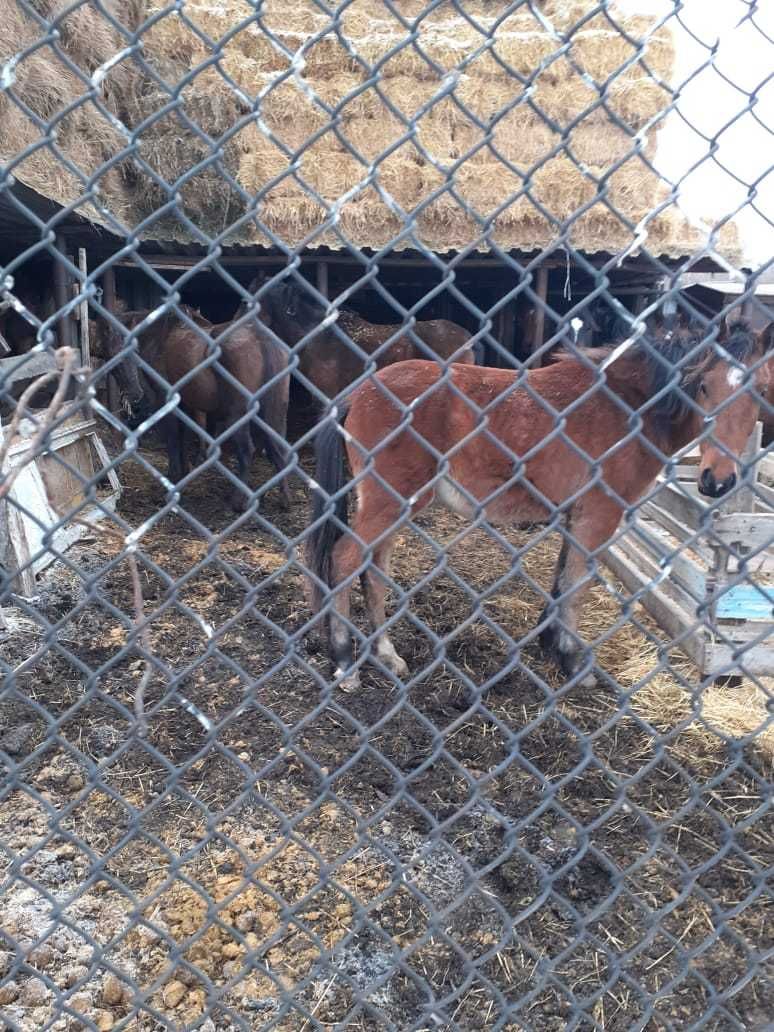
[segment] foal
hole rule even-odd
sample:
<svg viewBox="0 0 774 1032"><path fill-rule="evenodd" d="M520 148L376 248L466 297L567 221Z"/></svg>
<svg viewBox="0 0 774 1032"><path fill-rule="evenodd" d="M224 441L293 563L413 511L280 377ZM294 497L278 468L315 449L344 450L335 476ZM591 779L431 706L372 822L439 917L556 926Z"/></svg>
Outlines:
<svg viewBox="0 0 774 1032"><path fill-rule="evenodd" d="M593 580L587 561L600 558L626 510L636 504L671 455L700 435L707 414L723 409L727 416L715 428L715 439L737 456L754 427L758 406L738 393L739 377L763 355L768 342L738 321L728 331L722 350L704 343L690 356L672 341L632 346L616 358L608 349L588 352L586 358L565 356L555 364L521 373L513 370L455 365L445 375L435 362L411 361L388 367L357 388L344 411L343 427L330 418L318 432L316 488L307 559L313 608L318 611L332 588L331 651L343 687L358 684L349 626L350 592L354 576L362 575L378 661L397 676L408 671L385 629L385 596L395 538L410 519L436 501L469 520L483 514L489 523L532 524L563 520L565 528L550 601L539 620L540 642L568 677L592 684L592 659L577 632L583 596ZM351 528L347 527L347 483L344 466L345 447L356 501ZM702 483L716 460L706 452L701 469ZM748 374L763 390L765 374L758 368ZM596 364L606 360L604 389Z"/></svg>

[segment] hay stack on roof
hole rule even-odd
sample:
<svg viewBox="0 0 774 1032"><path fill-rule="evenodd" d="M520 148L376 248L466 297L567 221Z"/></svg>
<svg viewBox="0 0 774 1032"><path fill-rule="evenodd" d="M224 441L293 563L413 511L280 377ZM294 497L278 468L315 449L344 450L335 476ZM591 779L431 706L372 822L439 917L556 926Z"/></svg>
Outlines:
<svg viewBox="0 0 774 1032"><path fill-rule="evenodd" d="M6 160L42 136L34 115L56 126L50 141L13 168L19 180L66 205L77 201L93 175L101 197L80 207L93 221L108 222L106 210L148 239L188 242L217 237L223 245L271 244L269 230L289 245L382 247L403 233L399 246L425 245L439 252L473 246L486 232L503 248L531 251L551 244L569 222L569 242L586 252L613 251L632 245L632 226L645 226L644 246L654 254L686 255L703 241L673 207L648 218L665 194L645 159L653 156L655 127L671 96L668 86L674 55L670 32L644 17L596 13L593 0L549 0L508 14L505 0L474 0L465 4L466 19L453 4L442 3L417 22L424 0L394 0L402 21L378 0L357 0L327 16L313 0L266 0L259 12L244 0L187 0L180 15L163 0L107 1L114 25L89 4L66 13L70 0L34 0L34 8L57 25L60 41L12 57L42 35L40 25L15 10L0 10L0 61L12 61L13 96L0 96L0 150ZM129 46L132 31L143 24L142 48ZM186 219L179 218L170 202L177 196ZM68 114L61 114L80 95L86 100ZM405 234L405 216L415 217L414 231ZM83 172L68 171L60 155Z"/></svg>

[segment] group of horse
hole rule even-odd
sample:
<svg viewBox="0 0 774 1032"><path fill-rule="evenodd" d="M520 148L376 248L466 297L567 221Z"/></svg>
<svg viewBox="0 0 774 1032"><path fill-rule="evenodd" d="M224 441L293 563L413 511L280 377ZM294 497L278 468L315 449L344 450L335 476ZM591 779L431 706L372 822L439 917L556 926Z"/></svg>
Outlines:
<svg viewBox="0 0 774 1032"><path fill-rule="evenodd" d="M279 475L287 468L287 415L291 374L323 405L340 395L372 361L378 369L413 357L471 364L475 360L471 333L455 323L443 319L417 322L411 335L397 325L374 325L349 310L338 312L338 327L354 343L350 348L326 320L326 311L297 284L287 281L260 292L259 313L244 301L231 322L213 325L188 306L118 313L118 325L106 326L101 346L112 367L122 393L137 422L166 408L172 384L179 394L179 402L159 422L168 453L168 479L176 484L186 481L192 444L201 456L201 442L221 435L235 448L240 485L230 495L234 509L244 509L253 496L247 480L256 449L260 444ZM256 278L249 287L253 297L262 288L264 278ZM280 477L280 487L288 500L287 479Z"/></svg>
<svg viewBox="0 0 774 1032"><path fill-rule="evenodd" d="M232 324L212 325L190 308L171 313L132 312L121 315L124 332L111 328L104 345L130 407L160 414L169 456L169 480L185 483L189 437L205 425L209 439L226 430L235 444L240 484L231 499L241 509L251 497L247 479L255 449L261 443L287 493L287 409L291 374L322 402L323 415L316 433L316 467L306 560L313 610L327 612L330 649L341 687L355 687L363 661L371 659L395 678L405 678L409 671L390 637L385 609L391 555L398 535L418 513L437 502L470 521L529 526L561 521L563 533L553 588L536 629L541 644L571 681L593 682L593 657L577 632L583 598L594 579L593 571L626 513L631 513L672 454L700 439L699 491L710 497L721 497L735 486L737 464L774 380L771 330L757 331L740 318L728 318L713 336L680 315L660 320L638 341L615 347L559 349L547 364L530 370L476 366L473 336L445 319L415 324L411 335L397 326L374 326L353 313L326 308L288 278L277 285L257 281L249 288L260 304L260 323L253 305L243 304ZM354 657L349 591L357 577L362 580L372 631ZM370 362L379 370L362 380ZM353 346L334 331L336 323Z"/></svg>

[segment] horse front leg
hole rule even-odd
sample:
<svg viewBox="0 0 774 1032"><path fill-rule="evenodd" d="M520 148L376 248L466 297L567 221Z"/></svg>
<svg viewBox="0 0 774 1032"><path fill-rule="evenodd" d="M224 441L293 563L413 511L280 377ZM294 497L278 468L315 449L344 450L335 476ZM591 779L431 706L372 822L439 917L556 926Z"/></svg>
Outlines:
<svg viewBox="0 0 774 1032"><path fill-rule="evenodd" d="M593 491L575 504L568 520L567 533L563 538L551 593L553 601L545 606L539 622L547 625L540 631L540 643L545 652L550 655L568 678L574 678L586 671L580 682L583 687L594 687L597 678L591 671L594 654L578 633L584 598L595 579L589 568L589 554L594 553L611 538L621 518L621 508L600 492ZM599 556L594 556L593 563L600 562Z"/></svg>
<svg viewBox="0 0 774 1032"><path fill-rule="evenodd" d="M234 434L232 439L236 451L237 465L237 472L248 493L235 486L231 494L230 501L235 511L240 512L245 511L250 503L252 491L249 484L248 478L251 467L255 449L249 424L244 422ZM256 498L256 508L258 503Z"/></svg>
<svg viewBox="0 0 774 1032"><path fill-rule="evenodd" d="M168 479L173 485L177 485L186 475L184 451L183 428L176 412L171 413L163 419L162 430L168 457Z"/></svg>

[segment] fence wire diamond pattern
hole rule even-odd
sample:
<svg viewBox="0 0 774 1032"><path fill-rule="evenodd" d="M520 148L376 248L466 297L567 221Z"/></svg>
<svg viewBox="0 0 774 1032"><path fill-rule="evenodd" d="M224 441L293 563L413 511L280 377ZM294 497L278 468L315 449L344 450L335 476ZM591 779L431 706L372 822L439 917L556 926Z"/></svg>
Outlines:
<svg viewBox="0 0 774 1032"><path fill-rule="evenodd" d="M711 308L680 274L739 263L731 218L754 207L762 177L736 211L699 232L676 206L691 177L666 180L653 144L666 119L684 118L679 95L717 62L679 2L646 16L610 2L354 0L343 2L12 0L0 14L0 245L2 257L2 587L0 1003L4 1028L29 1029L766 1029L774 1012L771 900L772 644L771 330L756 275ZM709 139L701 161L723 163L717 144L761 99L740 86L738 112ZM679 33L703 49L686 81L673 72ZM748 2L741 23L767 44L765 11Z"/></svg>

